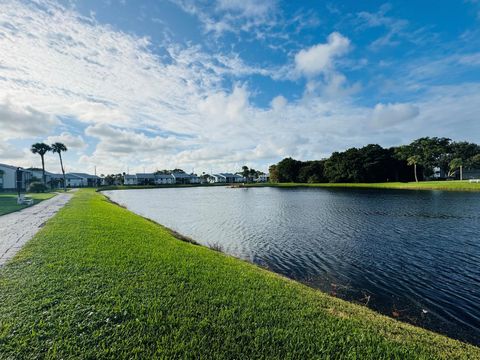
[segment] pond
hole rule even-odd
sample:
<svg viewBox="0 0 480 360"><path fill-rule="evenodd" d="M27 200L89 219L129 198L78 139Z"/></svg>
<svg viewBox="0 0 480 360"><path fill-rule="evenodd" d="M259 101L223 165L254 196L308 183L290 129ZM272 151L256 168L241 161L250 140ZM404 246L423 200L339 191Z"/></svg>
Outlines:
<svg viewBox="0 0 480 360"><path fill-rule="evenodd" d="M480 193L428 191L298 188L294 189L258 188L198 187L159 189L109 191L107 196L134 212L151 219L195 240L204 245L218 247L224 252L252 262L341 298L363 304L384 314L470 342L480 345Z"/></svg>

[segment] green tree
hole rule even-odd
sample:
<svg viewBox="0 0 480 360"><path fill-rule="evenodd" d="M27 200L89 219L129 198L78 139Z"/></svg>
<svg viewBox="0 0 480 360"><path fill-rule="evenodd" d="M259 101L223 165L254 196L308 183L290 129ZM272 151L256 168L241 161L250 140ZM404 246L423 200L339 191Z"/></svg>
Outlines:
<svg viewBox="0 0 480 360"><path fill-rule="evenodd" d="M409 157L408 156L407 162L409 166L412 166L413 164L414 171L415 181L418 182L417 167L421 160L421 157L418 155L413 155Z"/></svg>
<svg viewBox="0 0 480 360"><path fill-rule="evenodd" d="M324 173L324 165L325 161L320 160L318 161L309 161L303 162L301 167L299 171L298 181L304 183L316 183L327 182Z"/></svg>
<svg viewBox="0 0 480 360"><path fill-rule="evenodd" d="M469 169L471 169L480 168L480 154L476 154L467 160L466 164Z"/></svg>
<svg viewBox="0 0 480 360"><path fill-rule="evenodd" d="M460 180L463 180L463 162L462 158L455 158L451 160L449 164L449 168L448 177L454 176L454 175L459 168L460 172Z"/></svg>
<svg viewBox="0 0 480 360"><path fill-rule="evenodd" d="M271 165L269 168L269 174L270 182L275 183L279 182L279 179L277 165Z"/></svg>
<svg viewBox="0 0 480 360"><path fill-rule="evenodd" d="M296 182L298 178L298 173L301 166L301 162L290 157L284 159L278 163L276 168L278 173L278 182Z"/></svg>
<svg viewBox="0 0 480 360"><path fill-rule="evenodd" d="M44 157L46 153L52 150L50 146L44 143L36 143L31 146L31 151L32 153L40 155L42 164L42 177L43 183L46 187L46 181L45 168Z"/></svg>
<svg viewBox="0 0 480 360"><path fill-rule="evenodd" d="M66 152L68 150L66 146L63 143L57 142L51 145L51 149L53 153L58 153L61 167L62 172L63 176L63 183L64 191L66 191L66 179L64 167L63 165L62 152Z"/></svg>

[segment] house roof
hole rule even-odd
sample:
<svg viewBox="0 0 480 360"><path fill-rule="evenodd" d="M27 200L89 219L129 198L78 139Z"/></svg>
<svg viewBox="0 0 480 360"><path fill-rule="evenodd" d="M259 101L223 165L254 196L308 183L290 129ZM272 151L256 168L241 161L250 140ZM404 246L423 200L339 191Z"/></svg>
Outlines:
<svg viewBox="0 0 480 360"><path fill-rule="evenodd" d="M155 178L158 179L169 179L174 178L174 176L170 174L155 174Z"/></svg>
<svg viewBox="0 0 480 360"><path fill-rule="evenodd" d="M5 168L13 170L17 171L15 170L19 169L20 171L27 172L29 171L21 167L14 166L1 163L0 164L0 168Z"/></svg>
<svg viewBox="0 0 480 360"><path fill-rule="evenodd" d="M130 175L128 174L124 176L124 179L135 179L138 177L135 175Z"/></svg>
<svg viewBox="0 0 480 360"><path fill-rule="evenodd" d="M152 173L137 173L136 176L138 178L150 179L154 179L155 177L156 176Z"/></svg>
<svg viewBox="0 0 480 360"><path fill-rule="evenodd" d="M192 175L184 173L172 173L172 176L176 178L189 178L193 177Z"/></svg>
<svg viewBox="0 0 480 360"><path fill-rule="evenodd" d="M91 175L86 173L77 173L71 172L73 173L68 173L82 178L91 179L100 179L100 177L95 175Z"/></svg>
<svg viewBox="0 0 480 360"><path fill-rule="evenodd" d="M18 169L17 168L17 167L10 165L0 163L0 167L7 168L14 170Z"/></svg>

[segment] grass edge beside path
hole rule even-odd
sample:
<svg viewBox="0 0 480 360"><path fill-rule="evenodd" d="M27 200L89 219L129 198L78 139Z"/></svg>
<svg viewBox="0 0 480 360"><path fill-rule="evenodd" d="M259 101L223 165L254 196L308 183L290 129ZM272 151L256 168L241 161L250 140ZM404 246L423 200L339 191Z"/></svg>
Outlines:
<svg viewBox="0 0 480 360"><path fill-rule="evenodd" d="M17 193L0 193L0 216L4 215L21 210L25 208L29 207L29 205L17 205ZM57 192L49 192L47 193L29 193L25 194L25 196L34 200L33 206L45 200L47 200L57 195Z"/></svg>
<svg viewBox="0 0 480 360"><path fill-rule="evenodd" d="M435 190L458 191L480 191L480 183L471 183L467 180L462 181L433 181L411 182L406 183L398 182L372 183L263 183L245 184L249 187L274 187L287 188L303 187L338 188L358 188L381 189L415 190Z"/></svg>
<svg viewBox="0 0 480 360"><path fill-rule="evenodd" d="M103 195L92 190L80 190L12 260L0 270L0 358L122 358L321 358L394 359L417 358L469 359L480 358L479 348L385 317L364 307L343 301L245 262L204 247L183 242L175 238L164 228L108 201Z"/></svg>

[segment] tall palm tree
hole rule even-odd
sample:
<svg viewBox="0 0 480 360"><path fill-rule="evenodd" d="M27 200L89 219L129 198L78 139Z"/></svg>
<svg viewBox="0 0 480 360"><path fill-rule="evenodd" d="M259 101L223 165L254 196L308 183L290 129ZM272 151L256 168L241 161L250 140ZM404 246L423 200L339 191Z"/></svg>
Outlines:
<svg viewBox="0 0 480 360"><path fill-rule="evenodd" d="M52 150L50 146L44 143L36 143L31 146L31 152L35 154L39 154L41 158L42 164L43 183L46 187L46 180L45 169L44 156L47 152Z"/></svg>
<svg viewBox="0 0 480 360"><path fill-rule="evenodd" d="M66 191L66 183L65 172L63 164L62 156L62 152L66 152L68 150L66 146L63 143L57 142L53 144L52 143L51 148L53 153L58 153L60 161L63 178L64 191Z"/></svg>
<svg viewBox="0 0 480 360"><path fill-rule="evenodd" d="M419 155L412 155L414 156L410 156L407 160L408 165L411 166L413 165L414 169L415 181L418 182L417 169L417 165L420 161L421 159Z"/></svg>

